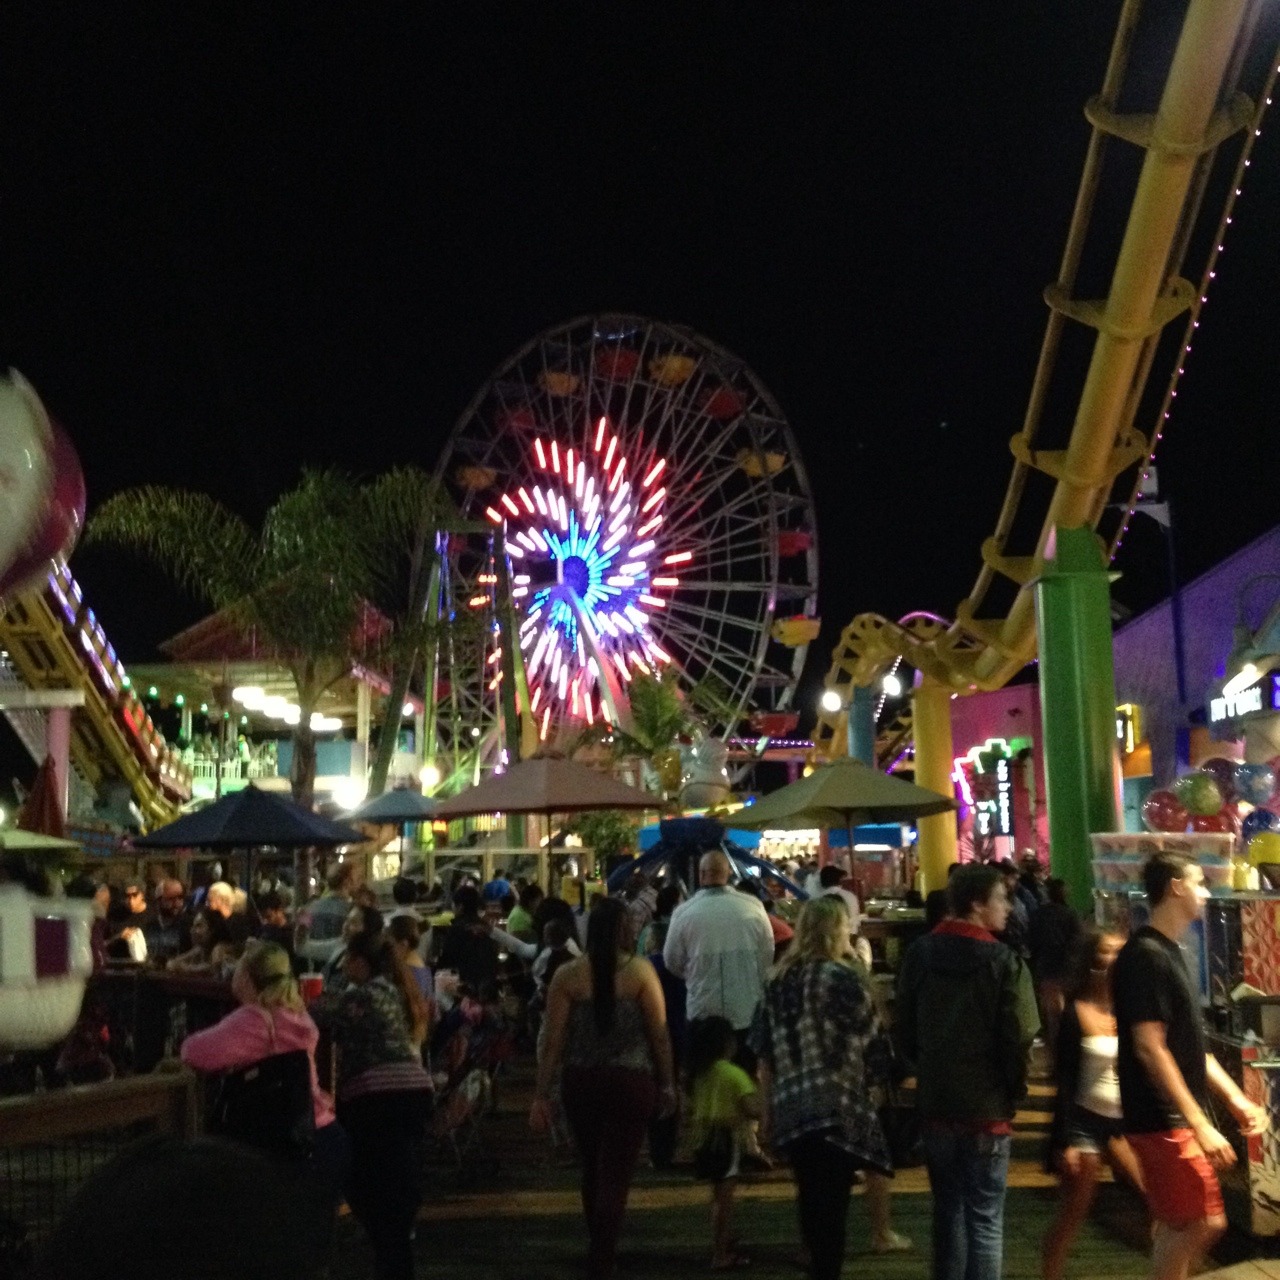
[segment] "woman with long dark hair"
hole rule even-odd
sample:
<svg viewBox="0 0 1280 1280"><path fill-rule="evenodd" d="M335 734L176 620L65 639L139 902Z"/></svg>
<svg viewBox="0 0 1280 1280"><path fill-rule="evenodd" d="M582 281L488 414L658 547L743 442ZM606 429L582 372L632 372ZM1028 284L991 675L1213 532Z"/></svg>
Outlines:
<svg viewBox="0 0 1280 1280"><path fill-rule="evenodd" d="M337 1115L351 1139L352 1159L347 1195L349 1205L367 1231L374 1248L378 1280L412 1280L414 1224L421 1201L421 1151L432 1085L422 1063L421 1048L427 1029L427 1011L420 990L383 934L365 930L349 937L343 961L346 984L317 997L308 1010L321 1028L330 1028L338 1048Z"/></svg>
<svg viewBox="0 0 1280 1280"><path fill-rule="evenodd" d="M1142 1181L1137 1159L1123 1135L1118 1072L1118 1037L1111 990L1111 970L1125 939L1120 935L1089 926L1083 932L1068 987L1056 1045L1057 1098L1050 1142L1050 1163L1059 1175L1061 1190L1058 1213L1043 1242L1042 1269L1043 1280L1063 1280L1068 1252L1090 1209L1103 1161L1141 1192Z"/></svg>
<svg viewBox="0 0 1280 1280"><path fill-rule="evenodd" d="M530 1112L530 1124L538 1132L548 1131L552 1120L551 1094L557 1073L562 1070L562 1102L582 1160L582 1197L589 1238L587 1280L606 1280L612 1272L630 1185L648 1122L655 1113L670 1113L675 1107L674 1074L662 992L652 964L636 955L626 905L617 898L599 898L589 913L586 954L559 967L550 985L539 1050L537 1091Z"/></svg>

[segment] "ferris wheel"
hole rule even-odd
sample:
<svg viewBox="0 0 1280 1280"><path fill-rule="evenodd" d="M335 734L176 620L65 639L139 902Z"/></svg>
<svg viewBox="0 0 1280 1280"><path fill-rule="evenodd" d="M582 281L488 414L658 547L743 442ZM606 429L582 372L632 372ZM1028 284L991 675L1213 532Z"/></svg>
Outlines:
<svg viewBox="0 0 1280 1280"><path fill-rule="evenodd" d="M638 675L674 671L682 687L711 690L716 731L730 730L751 716L785 712L816 629L817 554L815 517L807 477L790 428L772 396L740 359L687 329L638 317L601 314L545 330L503 364L481 389L453 429L438 466L467 516L491 526L490 535L447 540L442 608L481 615L478 641L453 639L440 664L442 697L434 727L438 744L457 753L470 746L496 764L506 580L533 725L544 743L595 723L629 724L628 686Z"/></svg>

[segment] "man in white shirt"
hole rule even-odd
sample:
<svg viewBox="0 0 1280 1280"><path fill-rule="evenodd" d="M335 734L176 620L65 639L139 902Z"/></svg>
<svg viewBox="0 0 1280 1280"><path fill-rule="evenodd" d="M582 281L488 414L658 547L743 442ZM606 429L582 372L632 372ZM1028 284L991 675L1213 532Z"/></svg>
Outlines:
<svg viewBox="0 0 1280 1280"><path fill-rule="evenodd" d="M703 855L699 865L700 891L673 911L663 951L664 963L669 972L685 981L687 1015L690 1021L715 1016L726 1018L739 1034L739 1061L745 1052L745 1031L750 1027L773 959L774 945L773 932L762 904L757 898L729 889L731 867L727 856L717 849Z"/></svg>

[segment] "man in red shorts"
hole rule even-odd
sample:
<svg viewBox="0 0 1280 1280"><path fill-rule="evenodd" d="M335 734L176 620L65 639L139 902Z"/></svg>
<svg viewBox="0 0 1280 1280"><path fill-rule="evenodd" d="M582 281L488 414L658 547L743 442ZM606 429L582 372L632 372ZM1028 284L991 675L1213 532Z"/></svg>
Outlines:
<svg viewBox="0 0 1280 1280"><path fill-rule="evenodd" d="M1148 1203L1156 1224L1151 1275L1157 1280L1186 1280L1191 1268L1224 1231L1226 1222L1216 1169L1230 1167L1236 1160L1235 1150L1206 1116L1208 1088L1220 1095L1246 1135L1261 1133L1268 1123L1264 1108L1247 1100L1216 1059L1207 1053L1201 1012L1179 941L1202 911L1207 896L1200 867L1183 855L1163 852L1152 857L1144 867L1144 882L1151 911L1150 924L1132 934L1115 963L1112 979L1119 1040L1118 1067L1125 1132L1141 1164Z"/></svg>

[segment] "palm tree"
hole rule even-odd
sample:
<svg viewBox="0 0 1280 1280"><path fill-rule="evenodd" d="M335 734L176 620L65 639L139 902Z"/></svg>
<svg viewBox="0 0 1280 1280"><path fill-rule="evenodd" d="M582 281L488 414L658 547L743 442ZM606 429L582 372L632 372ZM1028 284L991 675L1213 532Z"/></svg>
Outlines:
<svg viewBox="0 0 1280 1280"><path fill-rule="evenodd" d="M86 541L112 544L139 551L216 610L229 612L246 627L257 627L292 678L301 717L293 730L292 794L296 802L310 807L314 797L316 746L310 719L327 689L350 672L359 646L358 629L372 568L366 516L359 491L348 479L332 471L305 471L299 486L285 494L269 509L257 533L237 514L209 496L187 490L145 485L111 497L88 522Z"/></svg>

